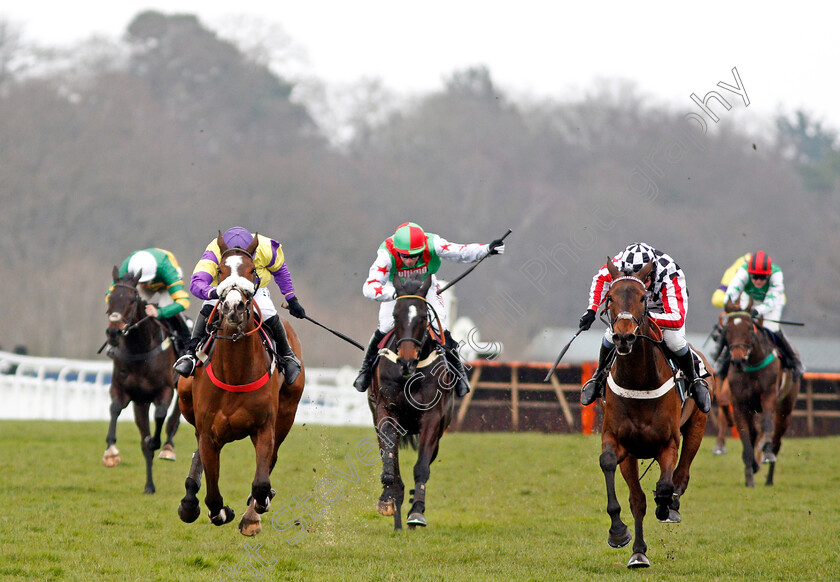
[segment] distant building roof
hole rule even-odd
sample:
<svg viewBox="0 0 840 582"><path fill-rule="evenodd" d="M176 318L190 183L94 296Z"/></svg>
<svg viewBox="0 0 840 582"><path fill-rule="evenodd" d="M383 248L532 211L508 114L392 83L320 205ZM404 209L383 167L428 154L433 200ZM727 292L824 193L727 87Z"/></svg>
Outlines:
<svg viewBox="0 0 840 582"><path fill-rule="evenodd" d="M812 338L792 337L788 335L789 339L799 351L808 372L840 372L840 338ZM557 357L562 349L577 332L577 328L544 328L531 342L526 349L526 357L532 361L553 362ZM563 362L573 364L597 360L601 341L603 337L603 328L594 328L582 333L576 338L563 358ZM707 355L714 348L710 338L704 347L708 334L689 334L685 337L693 347Z"/></svg>

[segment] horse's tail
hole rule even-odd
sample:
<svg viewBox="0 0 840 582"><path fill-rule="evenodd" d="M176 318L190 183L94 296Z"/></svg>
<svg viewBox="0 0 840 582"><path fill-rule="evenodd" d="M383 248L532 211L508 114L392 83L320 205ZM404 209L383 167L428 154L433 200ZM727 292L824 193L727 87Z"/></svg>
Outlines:
<svg viewBox="0 0 840 582"><path fill-rule="evenodd" d="M418 433L404 435L400 440L400 448L408 448L410 445L412 449L416 451L418 449L419 435Z"/></svg>

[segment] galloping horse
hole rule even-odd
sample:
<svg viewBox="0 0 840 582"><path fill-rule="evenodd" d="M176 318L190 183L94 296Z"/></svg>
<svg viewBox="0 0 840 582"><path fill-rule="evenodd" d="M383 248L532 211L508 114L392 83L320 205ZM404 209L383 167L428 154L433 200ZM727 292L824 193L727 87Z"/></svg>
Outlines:
<svg viewBox="0 0 840 582"><path fill-rule="evenodd" d="M119 269L115 266L113 270L113 289L108 297L108 313L107 342L112 346L113 370L110 392L110 422L106 440L108 447L103 456L103 464L108 467L116 466L122 458L115 445L117 418L130 401L134 404L134 417L141 435L141 447L146 463L146 476L145 493L155 493L155 488L152 477L152 463L155 450L160 449L162 428L169 406L173 399L175 382L173 377L174 349L163 326L157 319L145 316L145 302L136 289L140 274L126 273L123 277L119 277ZM180 423L180 413L175 407L166 424L167 439L159 458L175 460L174 447L172 439ZM150 436L149 407L153 402L155 406L155 436Z"/></svg>
<svg viewBox="0 0 840 582"><path fill-rule="evenodd" d="M772 340L751 318L750 311L752 304L752 300L744 311L737 303L727 302L724 315L720 317L730 352L731 363L728 375L735 420L743 447L742 457L745 467L745 486L755 487L754 474L761 467L756 459L757 450L762 449L762 463L770 463L765 485L772 485L777 455L781 446L781 440L790 423L793 408L799 393L800 381L792 379L792 374L783 370ZM757 426L759 416L762 422ZM758 438L761 432L763 439Z"/></svg>
<svg viewBox="0 0 840 582"><path fill-rule="evenodd" d="M383 492L378 501L377 509L381 515L394 515L394 530L402 529L401 507L404 497L404 484L400 475L398 448L409 444L419 452L414 470L415 485L407 522L409 529L426 525L425 513L426 484L430 475L430 465L437 456L440 439L451 421L454 404L453 388L456 379L453 372L449 371L439 341L443 341L443 332L438 319L438 329L434 330L429 319L429 306L425 298L432 280L428 275L422 282L410 279L403 284L398 276L393 279L397 295L394 309L395 329L382 350L374 369L373 379L368 399L379 440L383 463L382 481Z"/></svg>
<svg viewBox="0 0 840 582"><path fill-rule="evenodd" d="M707 415L698 410L692 399L687 399L681 413L681 397L674 388L673 372L665 355L657 326L648 318L645 282L654 265L650 262L634 275L624 277L610 261L606 262L613 279L607 297L607 307L617 356L608 378L605 400L600 465L605 477L608 501L607 511L611 519L608 542L611 547L618 548L627 545L633 537L620 517L620 507L615 490L615 470L618 465L629 489L629 501L635 524L636 537L628 567L632 568L649 566L643 534L643 521L646 511L646 498L640 483L638 459L655 459L660 467L660 478L655 487L656 518L664 522L680 522L679 502L689 483L689 469L702 441ZM684 444L680 453L681 432Z"/></svg>
<svg viewBox="0 0 840 582"><path fill-rule="evenodd" d="M202 470L206 472L207 488L205 499L211 523L218 526L234 520L234 510L224 504L219 488L219 459L222 446L249 436L256 450L256 470L246 512L239 524L240 533L253 536L261 531L260 515L268 510L274 493L270 481L270 474L276 463L278 450L292 426L305 383L304 367L292 385L280 380L281 370L274 370L274 359L264 345L261 337L262 321L255 312L258 308L253 300L258 281L252 256L259 241L256 235L248 248L228 247L220 232L217 240L221 253L218 291L219 301L207 324L215 344L205 365L197 367L194 376L179 380L179 406L185 418L194 426L198 447L193 457L189 474L185 482L186 493L178 508L179 517L188 524L198 518L200 507L196 494L200 488ZM292 327L283 320L290 345L300 360L301 345Z"/></svg>

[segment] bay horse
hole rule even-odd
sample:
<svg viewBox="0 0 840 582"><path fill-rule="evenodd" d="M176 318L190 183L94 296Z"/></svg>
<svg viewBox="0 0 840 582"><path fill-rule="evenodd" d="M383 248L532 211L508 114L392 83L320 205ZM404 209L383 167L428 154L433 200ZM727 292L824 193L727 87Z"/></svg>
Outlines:
<svg viewBox="0 0 840 582"><path fill-rule="evenodd" d="M769 464L765 485L773 485L776 457L780 450L782 437L790 425L792 413L800 388L800 380L794 380L791 373L783 369L772 339L751 317L752 298L750 304L743 310L738 302L727 302L720 320L724 330L731 360L727 377L730 388L732 404L735 421L743 447L742 458L744 463L745 486L755 487L754 474L761 468L756 457L761 451L762 463Z"/></svg>
<svg viewBox="0 0 840 582"><path fill-rule="evenodd" d="M112 272L113 288L108 297L108 309L107 343L111 346L110 355L113 359L112 379L109 391L111 400L109 429L106 438L107 448L101 460L106 467L114 467L121 462L120 453L115 444L117 420L122 410L132 402L135 420L141 436L141 447L146 463L146 480L144 492L150 494L155 492L152 471L154 452L161 447L161 432L170 405L173 399L175 384L172 368L175 358L174 347L163 324L145 313L146 303L140 295L137 286L140 275L125 274L121 277L115 265ZM173 439L180 422L180 412L174 407L166 423L166 442L159 458L175 461ZM152 403L155 408L154 412L155 426L154 435L150 434L149 410Z"/></svg>
<svg viewBox="0 0 840 582"><path fill-rule="evenodd" d="M444 334L439 318L437 329L433 330L430 318L430 307L425 298L433 279L428 275L424 280L408 279L404 284L398 276L393 279L397 294L394 309L395 327L390 337L386 336L385 344L374 367L371 387L368 393L368 399L379 441L383 465L381 479L383 490L376 507L381 515L394 517L394 530L402 530L401 506L404 498L404 484L401 478L399 463L399 447L410 445L419 453L414 468L415 485L406 523L410 529L426 526L426 485L430 476L430 465L437 456L440 440L451 421L454 405L455 373L448 368L440 342L444 342Z"/></svg>
<svg viewBox="0 0 840 582"><path fill-rule="evenodd" d="M607 265L612 281L607 297L606 310L615 345L616 357L607 380L608 387L605 397L600 465L605 477L607 496L607 511L611 519L608 543L613 548L624 547L634 538L620 517L620 507L615 490L615 470L618 465L628 486L630 507L635 523L635 540L628 568L648 567L647 548L643 535L643 521L646 511L646 498L640 483L638 459L655 459L660 467L660 476L654 491L657 520L664 522L681 522L679 511L680 499L688 486L690 465L701 444L707 418L689 397L683 406L675 386L674 373L665 355L659 328L649 319L645 283L655 265L650 262L634 275L623 276L609 259ZM709 370L705 357L699 354Z"/></svg>
<svg viewBox="0 0 840 582"><path fill-rule="evenodd" d="M219 489L220 453L225 444L250 437L256 452L256 469L246 510L238 526L243 535L253 536L261 531L260 515L268 510L275 491L271 488L270 475L276 463L279 448L291 429L304 387L305 378L304 367L292 385L281 379L281 368L274 369L274 357L265 347L261 338L262 322L254 296L258 283L253 256L259 241L257 235L247 248L227 247L220 231L217 240L221 253L217 290L219 301L207 324L213 338L213 348L204 365L197 366L193 377L181 378L178 384L180 409L187 421L194 426L198 448L194 454L185 486L186 492L178 507L178 514L182 521L192 523L200 515L200 505L196 495L200 488L202 472L206 472L206 502L211 523L220 526L234 520L235 512L224 501ZM301 360L301 343L288 321L282 320L290 344L297 357Z"/></svg>

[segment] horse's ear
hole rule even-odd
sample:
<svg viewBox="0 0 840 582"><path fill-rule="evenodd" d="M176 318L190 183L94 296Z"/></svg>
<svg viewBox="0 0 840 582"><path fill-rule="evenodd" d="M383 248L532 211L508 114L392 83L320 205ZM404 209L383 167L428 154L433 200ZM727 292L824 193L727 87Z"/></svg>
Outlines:
<svg viewBox="0 0 840 582"><path fill-rule="evenodd" d="M639 278L645 284L650 277L652 273L654 266L654 262L650 262L645 265L642 269L637 272L635 276Z"/></svg>
<svg viewBox="0 0 840 582"><path fill-rule="evenodd" d="M132 276L130 280L131 285L136 287L139 282L142 272L138 272Z"/></svg>
<svg viewBox="0 0 840 582"><path fill-rule="evenodd" d="M222 253L226 252L228 249L228 247L223 238L221 231L219 229L217 239L217 245L218 245L221 252Z"/></svg>
<svg viewBox="0 0 840 582"><path fill-rule="evenodd" d="M724 310L726 313L730 313L737 310L738 306L731 300L727 300L724 306Z"/></svg>
<svg viewBox="0 0 840 582"><path fill-rule="evenodd" d="M754 305L754 298L751 296L749 296L749 301L744 311L751 312L752 309Z"/></svg>
<svg viewBox="0 0 840 582"><path fill-rule="evenodd" d="M254 236L253 240L251 242L245 250L249 255L253 256L259 244L259 240L258 239L259 235L257 231Z"/></svg>
<svg viewBox="0 0 840 582"><path fill-rule="evenodd" d="M112 280L115 282L119 280L119 269L116 265L113 267L112 276Z"/></svg>
<svg viewBox="0 0 840 582"><path fill-rule="evenodd" d="M396 291L397 296L402 296L405 292L404 285L401 278L398 274L393 277L393 284Z"/></svg>
<svg viewBox="0 0 840 582"><path fill-rule="evenodd" d="M425 297L429 290L431 285L432 279L431 274L427 274L420 288L418 289L417 294L422 297Z"/></svg>
<svg viewBox="0 0 840 582"><path fill-rule="evenodd" d="M617 279L621 276L621 272L617 268L612 261L612 259L608 257L606 262L606 266L613 280Z"/></svg>

